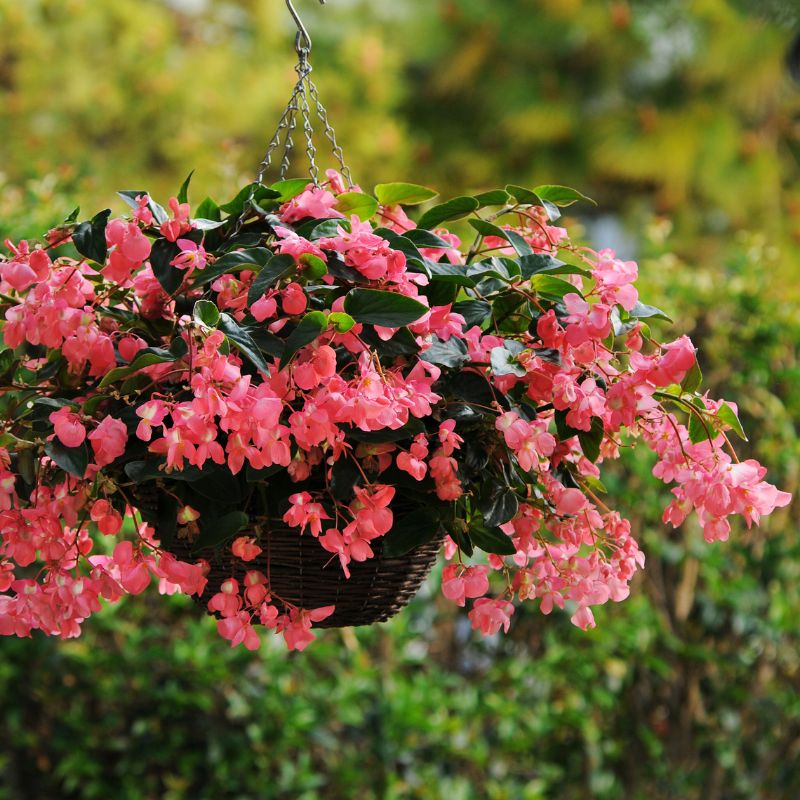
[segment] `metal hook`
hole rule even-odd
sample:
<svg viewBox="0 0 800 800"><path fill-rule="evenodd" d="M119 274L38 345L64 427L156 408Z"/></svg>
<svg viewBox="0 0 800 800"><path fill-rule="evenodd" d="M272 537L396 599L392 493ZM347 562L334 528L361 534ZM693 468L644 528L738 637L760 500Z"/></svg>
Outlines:
<svg viewBox="0 0 800 800"><path fill-rule="evenodd" d="M292 0L286 0L286 4L291 15L298 29L295 45L298 55L308 54L311 50L312 46L312 42L309 34L293 5ZM320 4L325 4L326 0L319 0Z"/></svg>

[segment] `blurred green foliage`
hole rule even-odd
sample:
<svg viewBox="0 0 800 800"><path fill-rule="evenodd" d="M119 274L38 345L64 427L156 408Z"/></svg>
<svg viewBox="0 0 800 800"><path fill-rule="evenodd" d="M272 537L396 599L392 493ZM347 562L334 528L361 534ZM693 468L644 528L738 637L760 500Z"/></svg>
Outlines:
<svg viewBox="0 0 800 800"><path fill-rule="evenodd" d="M628 602L600 611L597 630L582 634L562 614L545 619L533 608L520 610L509 637L483 642L471 636L464 617L440 598L435 580L410 610L385 627L328 633L301 656L270 646L256 655L229 650L186 599L137 598L92 619L79 641L0 641L0 800L335 798L503 799L586 798L790 799L800 796L800 550L796 509L783 510L757 531L736 530L727 544L706 545L693 524L671 532L659 520L668 493L649 476L650 461L627 457L606 484L641 534L649 561ZM717 0L642 2L587 0L393 0L332 0L326 6L295 0L315 37L314 74L355 174L365 187L384 180L420 180L452 193L498 183L568 182L598 198L603 215L578 219L590 237L608 232L641 261L643 296L674 313L702 348L703 369L713 390L737 400L752 438L743 451L763 459L780 488L796 492L800 475L798 261L798 92L785 73L784 58L797 18L793 4ZM165 199L195 167L194 193L226 196L251 174L292 85L293 29L281 0L0 0L0 235L38 235L79 204L88 212L106 205L116 189L145 187Z"/></svg>

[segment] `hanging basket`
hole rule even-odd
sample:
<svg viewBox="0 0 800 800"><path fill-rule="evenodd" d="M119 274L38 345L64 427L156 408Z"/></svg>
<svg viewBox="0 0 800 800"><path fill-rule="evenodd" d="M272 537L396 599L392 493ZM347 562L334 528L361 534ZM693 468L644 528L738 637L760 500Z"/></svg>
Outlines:
<svg viewBox="0 0 800 800"><path fill-rule="evenodd" d="M187 539L174 538L167 550L181 561L192 562L202 558L210 564L208 582L202 595L194 598L204 609L225 580L234 578L241 584L247 571L256 570L267 576L272 594L281 601L305 609L335 605L335 613L315 625L322 628L336 628L367 625L388 620L404 608L416 594L432 569L442 543L441 535L407 553L400 558L384 556L382 539L371 542L375 556L365 562L350 562L350 579L346 578L336 556L325 550L311 534L299 534L297 528L288 528L282 521L259 518L258 525L241 531L240 535L255 536L264 552L254 560L246 563L225 552L211 548L196 550ZM152 484L138 487L136 499L141 511L152 516L157 513L159 490Z"/></svg>

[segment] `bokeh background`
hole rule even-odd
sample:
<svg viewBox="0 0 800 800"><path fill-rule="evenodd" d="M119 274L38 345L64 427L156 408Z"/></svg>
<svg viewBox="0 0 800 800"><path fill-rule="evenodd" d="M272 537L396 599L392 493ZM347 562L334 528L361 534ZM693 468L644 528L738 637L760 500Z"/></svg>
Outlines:
<svg viewBox="0 0 800 800"><path fill-rule="evenodd" d="M509 637L479 642L460 613L440 599L435 578L408 612L378 629L325 632L306 653L289 655L276 642L255 655L229 650L187 600L147 596L108 610L87 624L79 641L0 641L0 800L206 800L381 798L536 800L543 798L702 798L708 800L800 798L800 542L797 506L780 511L758 531L736 530L729 543L707 546L694 524L670 531L659 520L667 493L648 475L652 464L642 453L626 460L607 482L643 539L649 564L628 602L598 611L598 629L584 634L559 613L545 619L533 607L519 611ZM315 76L359 183L410 180L436 186L446 195L505 184L567 183L598 199L599 208L571 219L586 240L640 260L645 299L673 312L702 348L702 366L712 391L738 399L752 440L743 450L762 459L781 488L797 492L800 316L800 93L791 46L800 29L799 4L777 0L502 0L303 0L295 0L313 34ZM251 176L294 80L293 26L282 0L0 0L0 238L42 234L79 204L87 214L112 203L116 189L145 188L164 201L195 168L192 198L227 198Z"/></svg>

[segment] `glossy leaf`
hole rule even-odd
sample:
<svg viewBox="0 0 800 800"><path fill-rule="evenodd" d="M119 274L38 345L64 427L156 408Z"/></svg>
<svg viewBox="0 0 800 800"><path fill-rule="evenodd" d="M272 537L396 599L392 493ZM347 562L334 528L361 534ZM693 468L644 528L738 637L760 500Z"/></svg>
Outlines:
<svg viewBox="0 0 800 800"><path fill-rule="evenodd" d="M420 219L418 223L418 228L432 229L447 221L463 218L479 208L479 203L474 197L460 196L429 209Z"/></svg>
<svg viewBox="0 0 800 800"><path fill-rule="evenodd" d="M358 216L362 221L366 221L372 218L378 210L378 201L369 195L359 192L347 192L340 194L337 198L336 209L347 216L354 214Z"/></svg>
<svg viewBox="0 0 800 800"><path fill-rule="evenodd" d="M388 183L375 186L375 194L379 203L386 206L399 205L416 205L427 201L437 196L438 192L420 185L408 183Z"/></svg>
<svg viewBox="0 0 800 800"><path fill-rule="evenodd" d="M416 321L430 311L426 306L414 299L397 293L378 290L355 288L345 297L344 310L358 322L392 328L399 328L410 324Z"/></svg>
<svg viewBox="0 0 800 800"><path fill-rule="evenodd" d="M79 254L99 264L104 264L107 255L106 228L112 210L106 209L93 217L90 221L84 222L77 226L72 235L73 243Z"/></svg>
<svg viewBox="0 0 800 800"><path fill-rule="evenodd" d="M284 368L298 350L314 341L328 328L328 318L322 311L311 311L305 315L287 340L285 349L279 367Z"/></svg>

